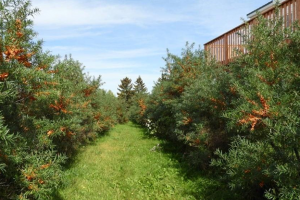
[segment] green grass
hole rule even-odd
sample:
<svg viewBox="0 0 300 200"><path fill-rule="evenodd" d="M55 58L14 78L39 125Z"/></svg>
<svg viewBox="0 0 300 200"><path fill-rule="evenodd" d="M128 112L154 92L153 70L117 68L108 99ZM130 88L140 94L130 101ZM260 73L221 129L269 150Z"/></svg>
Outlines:
<svg viewBox="0 0 300 200"><path fill-rule="evenodd" d="M226 199L220 191L218 183L210 178L205 178L201 172L190 170L188 166L179 162L174 153L162 150L156 151L149 151L152 147L163 142L155 138L146 137L142 129L131 123L123 125L118 125L105 136L99 139L93 144L82 148L71 165L65 172L65 178L64 187L59 191L54 199L69 200L98 200L103 199L107 200L130 199L134 200L159 199L173 200L204 199Z"/></svg>

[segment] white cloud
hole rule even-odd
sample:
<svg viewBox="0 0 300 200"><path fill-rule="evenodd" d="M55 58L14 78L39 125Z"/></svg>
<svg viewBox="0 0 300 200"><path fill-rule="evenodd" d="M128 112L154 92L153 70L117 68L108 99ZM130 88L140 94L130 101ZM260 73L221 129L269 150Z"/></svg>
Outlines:
<svg viewBox="0 0 300 200"><path fill-rule="evenodd" d="M83 63L84 66L86 66L86 69L90 71L100 71L101 73L101 70L113 70L130 69L138 68L139 69L146 67L144 64L131 62L127 62L123 61L119 62L112 61L108 62L102 61L91 60Z"/></svg>
<svg viewBox="0 0 300 200"><path fill-rule="evenodd" d="M158 49L148 49L144 48L146 49L138 49L119 51L112 51L100 52L98 56L97 54L97 60L103 60L120 59L137 58L144 57L148 57L162 55L166 52Z"/></svg>
<svg viewBox="0 0 300 200"><path fill-rule="evenodd" d="M260 0L245 0L241 1L233 0L187 0L186 2L178 0L168 0L158 4L159 0L143 2L144 1L136 1L106 0L32 0L33 7L38 7L41 11L34 19L36 27L45 41L45 49L49 49L55 54L65 55L71 53L73 58L78 60L86 66L86 71L95 76L101 75L105 84L103 88L112 90L115 94L121 79L127 76L134 81L140 74L150 91L153 84L160 76L160 69L164 64L160 59L166 55L165 48L169 47L172 52L180 52L180 48L184 46L184 42L192 39L196 42L207 42L212 39L242 23L240 18L265 3Z"/></svg>
<svg viewBox="0 0 300 200"><path fill-rule="evenodd" d="M48 50L56 52L54 51L69 51L67 52L82 51L87 49L85 47L81 47L67 46L50 46L52 47L48 47Z"/></svg>
<svg viewBox="0 0 300 200"><path fill-rule="evenodd" d="M96 32L88 31L81 31L75 30L72 33L64 30L58 30L52 31L52 32L48 30L48 33L43 34L43 39L47 41L57 40L68 39L75 38L92 37L99 36L103 34L104 34L104 32L94 31ZM55 32L59 32L59 34L55 34Z"/></svg>
<svg viewBox="0 0 300 200"><path fill-rule="evenodd" d="M33 5L41 10L40 15L36 17L35 24L39 26L69 26L92 25L100 25L123 24L130 24L143 25L151 23L164 22L172 22L181 21L187 18L186 16L178 14L166 13L158 7L150 7L152 8L125 4L111 4L101 1L93 1L93 3L90 2L70 0L33 0Z"/></svg>
<svg viewBox="0 0 300 200"><path fill-rule="evenodd" d="M159 49L154 48L134 49L119 51L110 51L101 49L97 49L85 46L58 45L56 46L45 46L44 50L45 49L49 51L62 56L72 54L72 57L80 62L85 66L87 70L92 71L110 70L131 69L135 69L139 71L146 69L149 71L155 67L161 67L157 64L157 60L163 62L161 58L166 52ZM152 58L149 57L155 58L150 62L145 62L144 59L148 60ZM140 58L140 61L136 60ZM156 72L160 70L154 71Z"/></svg>
<svg viewBox="0 0 300 200"><path fill-rule="evenodd" d="M104 60L108 60L111 62L118 60L116 59L121 59L126 62L125 60L132 59L143 58L157 56L161 57L161 56L165 55L165 50L160 49L156 48L151 49L151 48L136 49L126 50L111 50L111 51L100 49L96 49L89 47L79 46L75 46L62 45L58 46L45 46L45 50L46 49L52 52L58 52L62 55L72 53L75 57L81 61L85 61L84 63L100 63L106 61ZM119 60L118 63L120 62Z"/></svg>

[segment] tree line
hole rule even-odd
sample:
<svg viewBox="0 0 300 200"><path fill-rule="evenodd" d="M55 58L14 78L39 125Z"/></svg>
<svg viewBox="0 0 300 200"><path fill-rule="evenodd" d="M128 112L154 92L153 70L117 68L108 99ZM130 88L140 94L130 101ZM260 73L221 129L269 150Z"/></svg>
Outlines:
<svg viewBox="0 0 300 200"><path fill-rule="evenodd" d="M146 108L145 104L145 100L149 94L148 93L145 84L140 76L136 79L135 84L134 82L133 84L131 79L127 77L121 80L121 84L119 86L117 96L118 94L118 98L124 107L124 111L125 115L124 117L126 120L124 121L130 120L136 123L142 123L143 119L142 117L144 113Z"/></svg>

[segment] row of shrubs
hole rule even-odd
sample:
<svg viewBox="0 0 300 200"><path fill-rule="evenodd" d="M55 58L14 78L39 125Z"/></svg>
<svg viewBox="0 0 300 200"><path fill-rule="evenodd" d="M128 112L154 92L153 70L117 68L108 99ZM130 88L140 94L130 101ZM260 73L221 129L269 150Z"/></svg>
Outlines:
<svg viewBox="0 0 300 200"><path fill-rule="evenodd" d="M70 56L62 59L58 56L54 56L42 50L42 42L35 39L36 34L32 28L32 16L39 10L31 8L30 1L24 0L2 0L0 4L0 29L1 33L0 44L0 164L0 199L48 199L62 181L62 166L76 151L81 144L94 140L99 134L103 133L120 121L124 121L123 117L124 107L112 93L100 89L102 84L100 77L96 78L91 77L83 72L83 66Z"/></svg>
<svg viewBox="0 0 300 200"><path fill-rule="evenodd" d="M230 189L242 199L300 199L300 94L300 31L298 22L287 28L283 28L284 21L278 15L269 21L260 16L255 26L251 27L251 32L247 35L241 35L248 53L244 54L237 50L238 57L228 65L222 65L210 58L209 54L200 49L194 49L194 45L187 44L180 57L168 52L164 69L152 92L140 108L139 112L142 117L137 121L147 126L152 133L175 142L181 142L184 147L183 151L190 163L204 170L210 170L220 174L220 180L225 181Z"/></svg>

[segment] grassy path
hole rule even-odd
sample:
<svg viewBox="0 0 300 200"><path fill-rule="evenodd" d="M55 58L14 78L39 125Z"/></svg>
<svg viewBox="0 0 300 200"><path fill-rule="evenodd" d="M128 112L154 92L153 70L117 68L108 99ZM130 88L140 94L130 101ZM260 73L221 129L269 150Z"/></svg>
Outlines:
<svg viewBox="0 0 300 200"><path fill-rule="evenodd" d="M59 191L59 196L54 199L75 200L98 200L103 199L107 200L130 199L135 200L144 199L168 199L172 200L189 199L207 199L204 192L207 185L212 184L211 181L201 178L188 178L182 175L182 171L177 160L172 158L170 154L159 151L149 151L154 146L161 142L153 138L146 138L142 129L131 123L123 125L118 125L106 136L97 140L95 144L87 146L81 150L72 166L66 172L65 188Z"/></svg>

